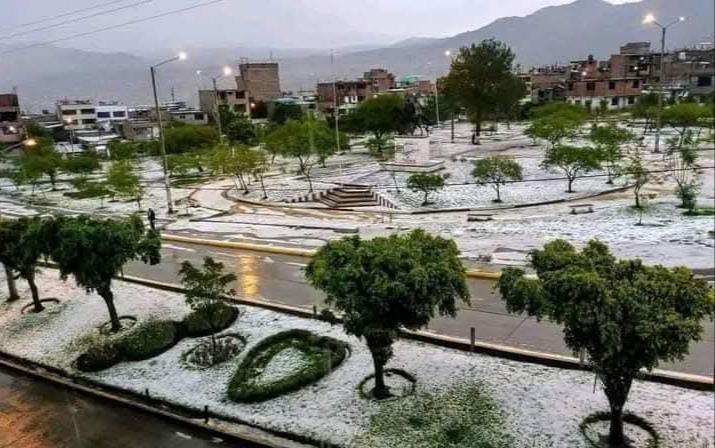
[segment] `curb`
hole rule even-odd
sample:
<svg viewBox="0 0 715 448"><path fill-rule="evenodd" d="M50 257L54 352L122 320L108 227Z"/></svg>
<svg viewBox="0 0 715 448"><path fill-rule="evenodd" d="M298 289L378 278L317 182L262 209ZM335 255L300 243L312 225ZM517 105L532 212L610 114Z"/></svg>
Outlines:
<svg viewBox="0 0 715 448"><path fill-rule="evenodd" d="M578 359L562 355L550 353L528 350L510 346L479 341L472 343L468 340L456 337L440 335L427 331L418 331L400 330L400 336L404 338L434 345L466 352L478 353L511 360L571 370L591 370L581 366ZM715 391L714 378L698 375L656 369L651 372L643 372L640 379L647 381L701 391ZM237 304L257 307L304 318L317 319L313 311L307 309L259 300L238 299L234 297L229 300ZM183 293L184 289L177 285L157 282L136 277L123 277L125 281L148 287L175 292Z"/></svg>
<svg viewBox="0 0 715 448"><path fill-rule="evenodd" d="M138 398L136 393L121 390L121 394L112 392L113 388L61 373L54 372L39 364L0 351L0 367L62 388L69 389L97 400L115 404L157 417L163 420L172 422L185 427L189 427L204 434L216 436L223 439L240 443L248 448L287 448L308 447L306 445L291 441L287 444L274 442L257 435L251 435L208 424L203 421L180 414L164 406L147 404L146 399ZM277 435L271 437L278 439Z"/></svg>
<svg viewBox="0 0 715 448"><path fill-rule="evenodd" d="M262 253L268 253L280 255L296 256L310 258L314 256L316 251L311 249L290 248L288 247L263 245L251 243L226 241L207 239L199 239L170 234L163 233L161 237L164 241L178 242L188 244L201 245L222 248L245 250ZM469 278L495 280L501 277L501 272L491 272L475 270L467 270L465 275Z"/></svg>

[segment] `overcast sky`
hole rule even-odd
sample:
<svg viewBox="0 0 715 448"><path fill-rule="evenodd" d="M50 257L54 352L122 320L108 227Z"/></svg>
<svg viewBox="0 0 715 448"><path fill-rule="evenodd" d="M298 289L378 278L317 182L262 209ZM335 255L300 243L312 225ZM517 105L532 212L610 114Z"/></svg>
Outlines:
<svg viewBox="0 0 715 448"><path fill-rule="evenodd" d="M137 52L168 48L218 47L227 46L265 46L299 48L330 48L348 45L393 41L414 36L444 37L478 28L504 16L526 15L546 6L568 3L572 0L360 0L356 1L334 0L222 0L221 2L178 14L62 42L56 45L97 50L123 50ZM207 2L212 0L64 0L1 0L0 41L4 46L19 45L27 42L46 41L105 27ZM19 36L8 36L88 15L135 4L127 9ZM60 18L56 17L69 12L99 5L105 6ZM24 25L50 17L55 17L52 21ZM624 3L631 0L610 0L611 3Z"/></svg>

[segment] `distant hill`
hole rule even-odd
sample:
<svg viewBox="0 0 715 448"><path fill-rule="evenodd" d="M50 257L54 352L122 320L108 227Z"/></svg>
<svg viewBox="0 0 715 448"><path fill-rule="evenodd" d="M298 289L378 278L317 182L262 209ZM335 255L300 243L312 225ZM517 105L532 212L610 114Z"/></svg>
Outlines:
<svg viewBox="0 0 715 448"><path fill-rule="evenodd" d="M656 48L659 35L658 28L640 24L644 15L651 11L664 21L673 20L685 15L687 22L672 27L668 35L668 47L690 46L702 41L713 40L715 8L713 0L644 0L640 2L614 5L601 0L578 0L571 4L544 8L526 17L507 17L499 19L482 28L446 38L412 38L378 48L358 51L349 47L337 50L332 65L329 50L297 50L230 48L197 51L198 56L189 62L162 68L160 74L161 96L168 100L170 88L174 86L177 97L195 101L198 80L195 73L197 67L235 62L242 56L266 58L271 54L281 62L281 80L284 91L315 87L316 81L338 78L356 78L371 67L385 67L397 75L416 74L432 77L446 73L449 62L443 52L492 38L504 41L516 52L518 64L527 66L565 62L592 54L601 59L617 52L620 44L631 41L653 41ZM120 100L130 104L147 103L151 100L148 67L152 61L124 53L105 54L46 46L22 52L0 55L0 92L18 87L24 105L35 111L42 105L49 107L61 96Z"/></svg>

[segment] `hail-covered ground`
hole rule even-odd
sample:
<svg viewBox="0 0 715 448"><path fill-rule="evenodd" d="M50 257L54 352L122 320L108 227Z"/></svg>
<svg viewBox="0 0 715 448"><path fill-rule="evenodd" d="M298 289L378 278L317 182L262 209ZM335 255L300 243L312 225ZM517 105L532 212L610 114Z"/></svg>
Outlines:
<svg viewBox="0 0 715 448"><path fill-rule="evenodd" d="M102 299L58 278L57 272L49 269L38 276L38 285L43 297L56 297L62 302L40 314L21 314L20 310L29 300L28 288L21 284L22 300L15 304L0 304L0 351L131 391L141 393L199 411L206 405L215 414L257 425L263 428L306 437L348 447L355 436L368 429L370 417L378 412L382 405L360 398L357 387L361 380L372 373L371 357L363 342L344 334L342 327L242 305L239 320L225 333L239 333L247 338L246 348L234 359L210 369L190 369L181 362L183 354L201 341L196 339L185 339L166 352L148 361L121 363L100 373L82 374L74 370L73 362L97 327L108 319ZM395 355L387 367L403 369L417 378L416 394L437 392L476 383L481 384L506 415L507 430L515 436L519 447L587 447L577 427L585 416L608 408L606 398L597 386L595 393L593 374L546 367L480 355L473 355L409 341L398 341L394 347ZM350 356L334 371L313 385L262 403L241 405L227 398L227 386L244 354L263 338L295 327L347 341L351 349ZM692 448L713 447L715 404L713 393L637 381L632 388L626 410L649 420L660 434L662 446ZM179 320L189 312L181 295L115 281L114 292L119 314L136 316L140 321L152 318ZM287 353L269 366L268 376L276 376L301 360ZM7 293L3 278L0 297Z"/></svg>

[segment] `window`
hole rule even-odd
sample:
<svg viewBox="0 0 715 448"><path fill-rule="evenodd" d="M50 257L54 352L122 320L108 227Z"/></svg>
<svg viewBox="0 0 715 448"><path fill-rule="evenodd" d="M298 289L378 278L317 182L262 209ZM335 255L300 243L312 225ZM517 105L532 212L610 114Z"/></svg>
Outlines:
<svg viewBox="0 0 715 448"><path fill-rule="evenodd" d="M95 114L95 109L81 109L81 114L86 115L91 115Z"/></svg>
<svg viewBox="0 0 715 448"><path fill-rule="evenodd" d="M96 119L85 119L81 121L83 122L81 123L86 124L94 124L96 123Z"/></svg>
<svg viewBox="0 0 715 448"><path fill-rule="evenodd" d="M712 85L713 81L711 77L709 76L700 76L698 77L697 86L700 87L708 87Z"/></svg>
<svg viewBox="0 0 715 448"><path fill-rule="evenodd" d="M244 112L245 110L245 106L237 104L236 103L233 107L234 112L239 113Z"/></svg>
<svg viewBox="0 0 715 448"><path fill-rule="evenodd" d="M186 116L184 115L179 115L179 119L181 120L185 120L186 118Z"/></svg>
<svg viewBox="0 0 715 448"><path fill-rule="evenodd" d="M611 90L615 90L616 88L616 82L614 81L609 81L608 89Z"/></svg>
<svg viewBox="0 0 715 448"><path fill-rule="evenodd" d="M586 85L586 90L589 91L595 91L596 84L594 83L596 82L587 82Z"/></svg>
<svg viewBox="0 0 715 448"><path fill-rule="evenodd" d="M639 88L640 86L640 80L633 80L632 83L632 87L635 88Z"/></svg>
<svg viewBox="0 0 715 448"><path fill-rule="evenodd" d="M77 110L71 109L65 109L67 110L63 110L62 113L64 115L75 115L77 114Z"/></svg>
<svg viewBox="0 0 715 448"><path fill-rule="evenodd" d="M97 112L97 117L100 118L110 118L110 112Z"/></svg>
<svg viewBox="0 0 715 448"><path fill-rule="evenodd" d="M618 106L619 102L619 98L617 97L612 97L611 100L611 105L614 106Z"/></svg>
<svg viewBox="0 0 715 448"><path fill-rule="evenodd" d="M572 85L574 84L570 83L568 85L568 89L569 91L573 91L574 86Z"/></svg>
<svg viewBox="0 0 715 448"><path fill-rule="evenodd" d="M198 113L194 114L194 119L198 121L200 121L204 120L204 114L202 113Z"/></svg>
<svg viewBox="0 0 715 448"><path fill-rule="evenodd" d="M629 96L628 99L628 104L631 105L635 104L635 97L633 96Z"/></svg>
<svg viewBox="0 0 715 448"><path fill-rule="evenodd" d="M237 98L241 99L245 99L246 97L246 92L244 91L239 91L237 94Z"/></svg>
<svg viewBox="0 0 715 448"><path fill-rule="evenodd" d="M117 111L113 112L113 117L116 118L123 118L126 116L126 112L124 111Z"/></svg>

